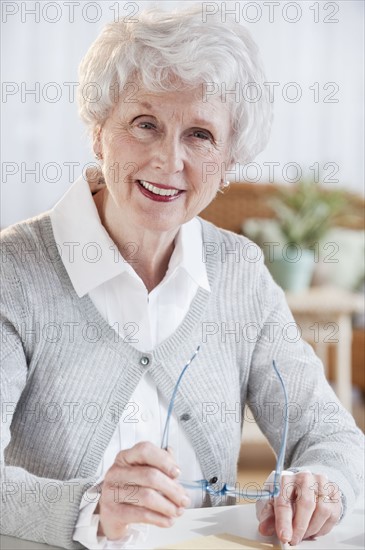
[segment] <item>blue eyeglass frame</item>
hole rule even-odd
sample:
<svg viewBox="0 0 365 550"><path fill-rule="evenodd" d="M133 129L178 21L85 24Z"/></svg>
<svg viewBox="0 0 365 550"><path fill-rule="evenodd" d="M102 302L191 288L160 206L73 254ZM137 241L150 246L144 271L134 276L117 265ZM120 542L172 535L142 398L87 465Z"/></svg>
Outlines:
<svg viewBox="0 0 365 550"><path fill-rule="evenodd" d="M204 479L202 480L188 481L179 479L179 483L184 487L188 489L199 489L202 491L214 496L230 496L238 498L257 499L269 499L277 497L280 493L280 482L284 464L289 423L288 412L288 398L286 388L282 377L276 365L275 360L272 363L273 368L280 382L283 391L286 410L283 423L283 433L280 448L277 459L273 483L272 484L272 490L261 489L260 491L254 492L238 490L225 484L219 490L212 487L210 482ZM183 377L188 368L199 352L201 346L199 345L190 359L185 365L180 374L176 383L169 403L168 410L161 443L161 449L168 449L169 427L170 421L173 410L175 398L180 384Z"/></svg>

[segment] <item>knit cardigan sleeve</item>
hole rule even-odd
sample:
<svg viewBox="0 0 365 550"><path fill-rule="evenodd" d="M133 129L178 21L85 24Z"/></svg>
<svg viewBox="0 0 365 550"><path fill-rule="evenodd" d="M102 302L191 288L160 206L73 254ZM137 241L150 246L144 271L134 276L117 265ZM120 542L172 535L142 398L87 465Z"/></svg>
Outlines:
<svg viewBox="0 0 365 550"><path fill-rule="evenodd" d="M20 280L16 263L9 258L7 246L10 242L2 241L1 272L1 374L0 378L1 384L1 497L0 532L3 534L71 549L84 548L80 544L73 541L72 536L79 512L79 505L85 490L97 481L93 478L79 478L63 480L39 477L20 467L7 465L4 454L11 438L11 427L14 414L22 406L21 397L29 376L29 362L32 358L27 356L18 328L20 323L28 323L27 311L26 290Z"/></svg>
<svg viewBox="0 0 365 550"><path fill-rule="evenodd" d="M257 295L260 301L262 319L261 334L255 350L251 366L248 390L248 403L261 429L276 453L279 453L284 415L289 414L289 429L284 467L288 469L307 470L316 474L325 474L334 486L328 488L328 494L334 498L343 496L342 500L345 512L352 508L363 486L364 472L364 436L349 413L341 404L325 377L322 363L313 351L312 347L301 339L301 329L296 324L286 302L284 293L274 282L266 267L262 265L261 274L257 282ZM286 411L283 393L272 366L273 359L279 369L286 385L289 405Z"/></svg>

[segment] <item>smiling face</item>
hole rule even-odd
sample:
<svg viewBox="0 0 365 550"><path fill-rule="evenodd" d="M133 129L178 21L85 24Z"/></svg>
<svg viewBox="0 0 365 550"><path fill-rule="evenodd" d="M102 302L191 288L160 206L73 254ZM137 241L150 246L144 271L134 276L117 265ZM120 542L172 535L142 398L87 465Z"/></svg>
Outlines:
<svg viewBox="0 0 365 550"><path fill-rule="evenodd" d="M101 153L103 160L102 166L109 196L109 209L116 223L158 232L173 231L202 211L214 198L224 176L224 170L229 168L230 119L228 106L215 97L206 102L202 101L201 89L170 92L152 93L140 87L133 96L129 93L122 96L94 139L94 150Z"/></svg>

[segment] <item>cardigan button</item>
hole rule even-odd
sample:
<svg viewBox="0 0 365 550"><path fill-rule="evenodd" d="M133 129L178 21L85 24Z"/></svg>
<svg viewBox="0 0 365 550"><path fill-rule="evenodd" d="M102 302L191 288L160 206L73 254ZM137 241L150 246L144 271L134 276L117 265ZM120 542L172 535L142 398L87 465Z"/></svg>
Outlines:
<svg viewBox="0 0 365 550"><path fill-rule="evenodd" d="M149 364L150 361L148 357L144 356L140 358L140 364L145 367Z"/></svg>
<svg viewBox="0 0 365 550"><path fill-rule="evenodd" d="M181 421L186 421L190 420L191 416L189 415L191 414L185 413L181 415L180 418Z"/></svg>
<svg viewBox="0 0 365 550"><path fill-rule="evenodd" d="M213 477L209 480L209 484L213 484L217 483L218 479L219 478L215 476Z"/></svg>

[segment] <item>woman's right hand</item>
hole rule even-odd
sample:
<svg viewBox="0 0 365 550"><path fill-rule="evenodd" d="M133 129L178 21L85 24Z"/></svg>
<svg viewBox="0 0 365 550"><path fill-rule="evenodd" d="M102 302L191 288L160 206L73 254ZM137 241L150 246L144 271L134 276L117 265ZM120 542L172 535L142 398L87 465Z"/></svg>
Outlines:
<svg viewBox="0 0 365 550"><path fill-rule="evenodd" d="M107 472L101 487L101 494L96 512L100 515L98 535L105 536L110 540L118 540L126 534L129 523L144 523L151 524L161 527L169 527L174 523L174 519L181 515L190 501L184 489L176 480L180 472L171 452L164 450L149 442L140 442L129 449L119 452L116 456L114 463Z"/></svg>

